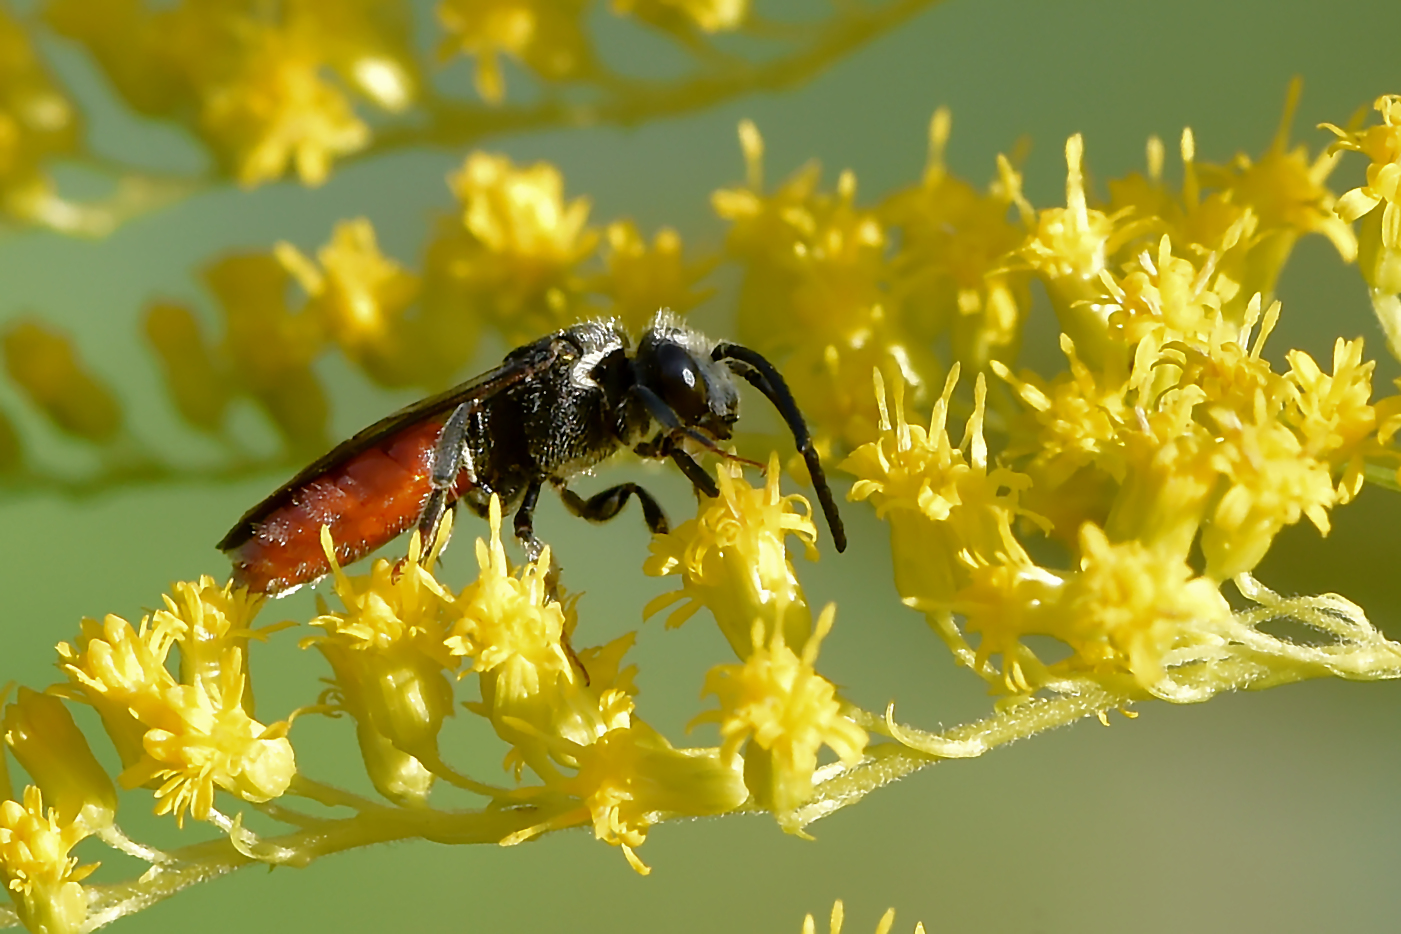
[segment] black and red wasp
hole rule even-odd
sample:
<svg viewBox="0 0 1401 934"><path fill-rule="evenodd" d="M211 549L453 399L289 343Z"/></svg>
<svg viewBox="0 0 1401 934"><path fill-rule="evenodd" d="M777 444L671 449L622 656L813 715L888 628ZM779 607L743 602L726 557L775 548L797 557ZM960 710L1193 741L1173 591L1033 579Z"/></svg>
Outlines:
<svg viewBox="0 0 1401 934"><path fill-rule="evenodd" d="M499 366L472 380L395 412L341 443L246 513L217 545L233 560L235 582L260 592L281 596L331 571L321 544L321 528L328 526L339 564L349 564L416 525L425 541L434 541L446 510L459 502L485 517L493 493L514 513L514 532L532 559L541 552L531 519L544 485L553 485L571 512L595 522L611 519L635 495L651 532L667 532L669 522L655 498L636 483L621 483L585 499L569 487L570 480L625 447L645 457L672 460L701 494L718 496L716 482L692 456L704 449L729 457L716 443L729 438L740 408L735 374L749 382L771 401L789 427L804 458L838 552L847 544L842 521L801 413L779 371L760 354L733 343L709 340L665 311L655 316L635 346L615 320L590 320L556 332L510 352Z"/></svg>

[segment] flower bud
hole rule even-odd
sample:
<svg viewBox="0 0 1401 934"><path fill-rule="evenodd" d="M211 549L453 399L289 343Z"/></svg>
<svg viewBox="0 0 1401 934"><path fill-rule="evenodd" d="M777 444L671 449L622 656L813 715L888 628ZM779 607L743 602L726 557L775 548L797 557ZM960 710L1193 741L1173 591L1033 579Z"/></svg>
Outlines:
<svg viewBox="0 0 1401 934"><path fill-rule="evenodd" d="M144 320L145 332L161 362L167 386L180 415L192 426L210 432L220 431L230 394L229 387L200 332L199 322L187 307L171 303L157 302L148 307Z"/></svg>
<svg viewBox="0 0 1401 934"><path fill-rule="evenodd" d="M85 369L70 339L64 334L34 320L24 320L11 325L1 339L7 372L35 404L62 430L93 442L104 443L113 441L121 427L122 413L119 404L108 388Z"/></svg>
<svg viewBox="0 0 1401 934"><path fill-rule="evenodd" d="M366 653L350 648L332 639L317 641L316 646L331 666L336 685L339 689L339 704L356 722L357 738L367 773L377 791L391 801L402 806L425 805L435 777L418 758L398 747L375 720L367 694L375 693L375 687L365 682L374 675L362 664Z"/></svg>
<svg viewBox="0 0 1401 934"><path fill-rule="evenodd" d="M6 707L3 718L4 737L19 762L42 790L64 824L80 822L90 831L97 831L111 825L117 805L116 792L110 779L97 761L64 704L58 697L20 686L17 699Z"/></svg>

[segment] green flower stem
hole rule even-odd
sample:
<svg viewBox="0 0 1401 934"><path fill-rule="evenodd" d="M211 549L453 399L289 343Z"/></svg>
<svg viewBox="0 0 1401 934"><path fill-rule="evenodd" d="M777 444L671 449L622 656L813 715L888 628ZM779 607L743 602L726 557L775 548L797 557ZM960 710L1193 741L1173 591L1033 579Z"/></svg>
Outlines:
<svg viewBox="0 0 1401 934"><path fill-rule="evenodd" d="M304 866L319 858L368 845L415 838L450 844L497 843L514 833L546 821L578 806L573 801L560 800L530 807L453 812L428 809L412 810L377 806L341 820L325 821L322 826L259 839L253 849L280 854L275 864ZM171 863L155 867L138 878L122 883L88 886L92 896L89 924L92 929L143 909L197 883L214 879L247 865L265 861L246 854L228 837L190 845L170 852ZM12 926L19 923L11 912L0 919Z"/></svg>
<svg viewBox="0 0 1401 934"><path fill-rule="evenodd" d="M851 768L833 767L829 778L819 772L814 798L792 815L797 827L803 827L859 801L872 791L949 757L949 750L961 750L960 758L974 757L997 747L1119 706L1124 700L1096 685L1088 683L1078 692L1048 699L1034 698L1012 702L992 717L936 734L903 727L898 728L904 742L878 745L869 749L867 757ZM865 718L884 724L884 720L866 711Z"/></svg>

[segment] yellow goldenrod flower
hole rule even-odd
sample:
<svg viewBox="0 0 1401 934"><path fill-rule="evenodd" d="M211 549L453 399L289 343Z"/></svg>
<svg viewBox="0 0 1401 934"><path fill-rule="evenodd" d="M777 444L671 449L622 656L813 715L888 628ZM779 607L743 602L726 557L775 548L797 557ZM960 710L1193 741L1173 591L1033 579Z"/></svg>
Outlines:
<svg viewBox="0 0 1401 934"><path fill-rule="evenodd" d="M7 372L34 404L64 431L92 442L105 443L113 441L121 430L123 417L120 405L109 389L87 370L67 335L37 320L22 320L8 325L1 338Z"/></svg>
<svg viewBox="0 0 1401 934"><path fill-rule="evenodd" d="M1385 202L1385 210L1392 216L1382 222L1382 229L1390 234L1383 241L1388 248L1401 248L1401 95L1383 95L1375 101L1373 107L1381 115L1382 123L1358 132L1349 132L1331 124L1322 124L1338 137L1335 148L1358 151L1372 160L1366 171L1367 183L1350 190L1337 200L1336 212L1345 223L1355 221Z"/></svg>
<svg viewBox="0 0 1401 934"><path fill-rule="evenodd" d="M1378 409L1369 403L1372 391L1371 380L1376 361L1363 360L1363 339L1348 341L1339 338L1335 341L1332 376L1325 374L1310 355L1301 350L1291 350L1285 355L1291 370L1285 377L1299 389L1294 404L1296 411L1288 414L1291 427L1299 434L1307 456L1329 462L1334 469L1344 468L1338 488L1338 503L1349 503L1361 488L1365 453L1371 453L1374 435L1379 424Z"/></svg>
<svg viewBox="0 0 1401 934"><path fill-rule="evenodd" d="M988 560L1003 554L1019 560L1026 556L1011 533L1011 522L1019 515L1032 516L1018 506L1019 493L1030 485L1029 477L990 463L983 432L985 383L981 374L976 383L974 411L967 424L963 442L955 447L947 431L948 408L960 372L955 366L935 407L928 430L906 422L903 383L897 380L893 388L894 422L890 418L884 381L878 370L874 374L876 399L881 415L879 440L859 447L840 467L857 478L849 497L854 500L870 500L878 515L890 524L896 583L902 597L928 607L947 604L963 582L969 555Z"/></svg>
<svg viewBox="0 0 1401 934"><path fill-rule="evenodd" d="M393 676L394 670L380 671L386 667L370 664L353 649L334 641L324 640L316 647L331 667L333 686L323 693L315 710L334 715L343 711L355 721L357 741L367 774L376 790L395 804L407 807L425 805L436 778L434 772L419 758L396 746L393 740L379 728L375 719L385 720L384 699L388 685L382 685L377 679L381 673ZM440 699L433 699L432 708L442 708ZM420 710L431 705L421 703Z"/></svg>
<svg viewBox="0 0 1401 934"><path fill-rule="evenodd" d="M360 365L382 385L402 385L419 379L415 348L405 341L404 314L418 297L419 278L379 252L374 231L368 219L360 218L337 224L331 243L317 253L320 269L288 242L277 243L273 254L296 279L310 298L305 311L319 318L324 329L350 360Z"/></svg>
<svg viewBox="0 0 1401 934"><path fill-rule="evenodd" d="M1163 145L1156 137L1149 141L1149 173L1108 182L1111 195L1106 211L1133 219L1127 229L1168 236L1201 268L1203 281L1210 276L1224 316L1233 323L1241 322L1247 305L1257 293L1269 297L1298 237L1315 232L1328 238L1346 262L1356 255L1356 241L1348 225L1333 214L1334 197L1324 184L1337 160L1335 154L1326 151L1311 161L1304 147L1289 147L1290 127L1303 84L1296 79L1290 86L1279 129L1269 148L1257 159L1240 152L1230 162L1218 165L1197 161L1195 137L1189 128L1182 133L1183 184L1179 193L1170 192L1162 181ZM1116 260L1143 248L1133 237L1120 240Z"/></svg>
<svg viewBox="0 0 1401 934"><path fill-rule="evenodd" d="M668 616L668 626L679 626L702 606L708 607L738 657L749 656L755 620L761 621L766 639L780 629L788 643L802 645L808 640L812 618L784 541L790 533L799 537L810 560L816 559L816 527L811 518L811 508L803 496L781 494L781 473L776 453L771 455L763 488L750 487L737 465L720 464L716 470L719 498L701 498L697 516L664 535L653 536L644 572L654 576L680 574L683 588L653 600L643 611L647 617L670 604L685 601ZM803 512L792 511L796 503Z"/></svg>
<svg viewBox="0 0 1401 934"><path fill-rule="evenodd" d="M735 30L742 25L749 12L750 0L612 0L612 10L619 15L629 15L669 32L683 32L689 29L698 29L709 34Z"/></svg>
<svg viewBox="0 0 1401 934"><path fill-rule="evenodd" d="M1142 687L1150 689L1163 677L1163 657L1171 647L1211 637L1214 625L1230 619L1230 607L1213 580L1196 574L1182 557L1164 554L1135 541L1111 542L1100 528L1087 523L1080 530L1080 570L1068 577L1058 603L1047 615L1052 624L1048 632L1070 645L1076 654L1071 667L1123 666Z"/></svg>
<svg viewBox="0 0 1401 934"><path fill-rule="evenodd" d="M613 301L608 313L620 319L632 333L639 332L651 321L659 309L668 309L677 314L684 314L711 296L713 289L695 290L695 284L715 267L716 259L712 258L690 263L684 261L681 238L674 229L667 227L657 231L650 249L631 220L611 222L604 233L609 250L605 256L607 271L601 282L601 288Z"/></svg>
<svg viewBox="0 0 1401 934"><path fill-rule="evenodd" d="M146 619L135 632L124 619L110 615L101 623L84 619L82 640L75 646L65 642L59 645L60 667L71 680L73 695L97 708L127 767L118 780L128 788L158 781L156 813L173 813L181 823L186 810L202 821L210 815L216 786L248 801L265 801L283 794L296 770L285 721L265 727L242 710L245 674L234 653L228 653L217 683L178 684L164 666L176 634L169 625L153 626Z"/></svg>
<svg viewBox="0 0 1401 934"><path fill-rule="evenodd" d="M544 79L561 80L573 76L587 66L591 56L582 26L585 4L580 0L440 0L437 9L438 20L448 34L440 46L440 54L446 57L457 52L476 57L475 87L478 93L487 103L501 103L506 87L497 55L506 54L522 61Z"/></svg>
<svg viewBox="0 0 1401 934"><path fill-rule="evenodd" d="M437 737L445 717L453 713L453 689L445 673L455 665L444 640L448 630L444 615L450 596L419 561L419 539L414 535L408 558L399 563L377 558L367 575L348 576L337 562L329 531L323 527L322 543L334 576L334 591L345 608L342 612L323 612L310 622L325 629L327 635L303 640L303 647L316 646L332 665L338 686L351 702L346 709L355 714L362 705L374 732L430 768L438 763Z"/></svg>
<svg viewBox="0 0 1401 934"><path fill-rule="evenodd" d="M188 307L158 300L148 307L144 320L145 332L162 366L168 391L181 415L190 425L212 433L220 432L231 393L228 376L214 359L213 350L204 339L198 319Z"/></svg>
<svg viewBox="0 0 1401 934"><path fill-rule="evenodd" d="M1053 626L1051 618L1065 583L1060 576L1021 557L1007 557L996 563L975 560L966 571L967 583L959 592L948 608L963 615L965 631L981 635L978 645L969 665L976 671L984 671L992 655L1001 655L1002 682L1010 693L1030 693L1047 681L1044 666L1019 640L1027 634L1046 634Z"/></svg>
<svg viewBox="0 0 1401 934"><path fill-rule="evenodd" d="M521 343L572 322L581 284L574 276L574 268L595 250L598 233L586 226L590 205L587 197L564 201L562 176L554 166L542 162L526 168L516 168L507 157L477 152L468 157L462 169L448 179L463 208L461 227L454 225L430 247L428 275L453 284L470 308L477 308L500 327L510 344Z"/></svg>
<svg viewBox="0 0 1401 934"><path fill-rule="evenodd" d="M880 210L885 221L902 232L899 252L894 259L894 289L904 322L930 343L946 331L952 335L954 360L978 373L990 358L1013 355L1030 301L1028 272L1007 267L1005 258L1023 242L1025 229L1008 221L1009 206L1017 205L1025 220L1032 213L1021 192L1021 177L1005 158L999 160L1000 177L985 196L949 172L943 160L951 128L951 112L941 107L930 122L930 155L921 184L895 193Z"/></svg>
<svg viewBox="0 0 1401 934"><path fill-rule="evenodd" d="M49 934L77 934L83 930L88 913L88 895L81 883L98 865L94 863L79 867L77 858L69 855L72 848L90 832L81 821L62 821L52 809L45 812L39 787L27 786L21 803L10 799L0 803L0 870L20 920L29 930Z"/></svg>
<svg viewBox="0 0 1401 934"><path fill-rule="evenodd" d="M1061 575L1027 562L983 565L970 570L970 584L959 593L953 607L966 616L968 631L981 634L975 665L980 668L991 655L1001 655L1004 684L1013 693L1031 693L1058 674L1087 672L1098 675L1130 674L1140 687L1152 691L1164 677L1164 657L1173 649L1215 639L1217 630L1230 618L1230 608L1212 579L1196 575L1184 559L1136 541L1112 542L1094 523L1085 523L1079 531L1080 570ZM1048 667L1020 643L1026 635L1049 635L1067 644L1075 654Z"/></svg>
<svg viewBox="0 0 1401 934"><path fill-rule="evenodd" d="M1348 224L1334 213L1335 197L1324 184L1338 160L1335 152L1325 151L1311 161L1304 146L1289 147L1290 128L1303 84L1297 77L1291 82L1280 126L1269 149L1257 161L1240 152L1226 166L1197 165L1198 176L1203 184L1217 189L1228 202L1248 209L1259 222L1258 228L1237 254L1222 256L1220 266L1241 286L1235 307L1228 316L1235 320L1254 294L1272 295L1276 280L1299 236L1318 232L1329 240L1346 263L1356 257L1357 242Z"/></svg>
<svg viewBox="0 0 1401 934"><path fill-rule="evenodd" d="M842 900L838 899L834 903L830 916L829 929L829 934L841 934L844 921L844 906ZM875 934L889 934L895 920L895 910L892 908L887 910L878 923ZM812 915L807 914L803 923L802 934L816 934L816 924ZM922 922L916 924L913 934L925 934L925 929Z"/></svg>
<svg viewBox="0 0 1401 934"><path fill-rule="evenodd" d="M546 823L527 828L501 841L510 846L552 829L591 823L597 839L621 848L630 865L642 875L651 871L634 852L644 842L649 826L668 816L708 816L728 812L743 803L747 795L740 771L714 748L674 748L661 734L636 718L625 718L586 746L558 738L548 738L557 759L578 763L576 775L551 779L548 787L579 799L582 806Z"/></svg>
<svg viewBox="0 0 1401 934"><path fill-rule="evenodd" d="M711 196L715 213L732 224L726 240L727 252L745 267L737 314L738 337L746 344L783 361L788 381L801 408L815 424L818 450L864 443L874 432L875 415L866 385L871 366L900 374L919 392L943 371L926 342L909 339L900 322L886 313L893 300L886 287L892 271L886 257L888 239L878 211L856 206L856 176L848 170L840 175L834 193L819 190L820 169L814 162L802 168L769 195L763 190L763 140L752 122L742 121L739 133L748 175L745 187L718 190Z"/></svg>
<svg viewBox="0 0 1401 934"><path fill-rule="evenodd" d="M1278 301L1265 311L1261 327L1252 344L1249 333L1261 316L1258 296L1247 308L1245 324L1239 329L1223 322L1201 342L1191 341L1168 344L1158 364L1174 363L1181 374L1176 391L1196 394L1190 431L1198 437L1203 458L1198 465L1221 478L1216 504L1208 514L1201 541L1209 576L1221 580L1254 568L1280 529L1305 515L1325 535L1328 529L1327 511L1337 500L1328 461L1308 457L1301 439L1288 423L1289 409L1297 396L1295 383L1273 371L1262 355L1264 345L1279 316Z"/></svg>
<svg viewBox="0 0 1401 934"><path fill-rule="evenodd" d="M173 596L164 594L165 609L155 612L154 621L155 628L167 628L174 636L180 651L180 680L188 685L201 680L212 686L219 684L232 652L235 667L246 671L248 640L261 636L250 627L265 598L233 585L232 580L220 586L207 574L197 582L177 582L172 586ZM251 681L245 676L241 706L251 717L254 713Z"/></svg>
<svg viewBox="0 0 1401 934"><path fill-rule="evenodd" d="M1126 221L1125 211L1111 215L1089 207L1084 182L1083 159L1084 139L1077 133L1068 139L1065 150L1067 164L1066 207L1041 210L1037 218L1035 228L1019 251L1019 256L1045 282L1061 327L1088 359L1097 361L1106 350L1105 332L1107 316L1102 306L1101 273L1107 269L1109 258L1139 229Z"/></svg>
<svg viewBox="0 0 1401 934"><path fill-rule="evenodd" d="M47 796L60 823L67 825L80 824L88 833L101 831L112 824L118 802L115 789L61 699L20 686L16 700L5 707L3 723L5 741L27 773Z"/></svg>
<svg viewBox="0 0 1401 934"><path fill-rule="evenodd" d="M1331 124L1322 124L1338 137L1334 148L1361 152L1371 160L1366 170L1366 183L1345 193L1336 203L1337 214L1345 223L1362 218L1358 249L1359 269L1370 289L1374 308L1386 334L1392 354L1401 357L1401 95L1384 95L1376 100L1373 107L1381 114L1382 123L1357 132L1349 132Z"/></svg>
<svg viewBox="0 0 1401 934"><path fill-rule="evenodd" d="M592 743L632 709L629 697L610 683L591 684L575 660L567 641L574 622L573 609L551 598L549 548L516 575L511 572L500 536L500 501L493 497L489 516L492 533L490 543L477 540L478 579L454 598L451 610L454 620L444 646L455 656L467 656L480 677L481 702L469 708L487 717L499 735L515 748L508 761L518 771L525 764L546 780L558 772L548 759L559 751L540 737L558 737L580 746ZM597 655L603 668L617 669L619 655Z"/></svg>
<svg viewBox="0 0 1401 934"><path fill-rule="evenodd" d="M280 31L268 29L252 42L238 71L203 89L202 127L233 163L234 175L243 186L252 187L281 177L291 163L303 183L319 186L328 176L332 159L361 149L370 141L369 128L356 116L344 95L321 76L322 63L314 48Z"/></svg>
<svg viewBox="0 0 1401 934"><path fill-rule="evenodd" d="M1107 272L1101 275L1101 283L1109 294L1102 307L1107 311L1111 340L1129 348L1150 337L1159 345L1174 339L1211 332L1226 303L1236 293L1236 286L1219 275L1214 264L1207 262L1200 265L1173 253L1173 241L1165 233L1158 241L1156 254L1146 249L1139 254L1121 277Z"/></svg>
<svg viewBox="0 0 1401 934"><path fill-rule="evenodd" d="M848 767L860 760L869 738L864 730L843 715L832 684L815 671L814 664L822 641L833 626L835 605L826 606L799 656L787 645L782 628L769 631L757 620L752 629L752 649L744 663L715 666L706 676L703 693L716 695L720 709L702 713L691 723L718 722L722 738L720 753L724 761L737 762L747 741L750 745L743 755L745 784L759 806L773 810L782 824L788 815L811 797L819 750L825 745Z"/></svg>

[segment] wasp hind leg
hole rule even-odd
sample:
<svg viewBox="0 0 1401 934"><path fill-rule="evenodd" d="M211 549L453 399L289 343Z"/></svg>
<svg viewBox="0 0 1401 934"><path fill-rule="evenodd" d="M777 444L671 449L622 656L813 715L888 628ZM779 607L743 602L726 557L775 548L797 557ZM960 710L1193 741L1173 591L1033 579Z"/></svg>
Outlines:
<svg viewBox="0 0 1401 934"><path fill-rule="evenodd" d="M538 480L530 483L527 487L514 517L514 534L524 547L527 561L532 563L538 560L544 549L544 543L535 535L533 525L533 513L537 505L543 484Z"/></svg>
<svg viewBox="0 0 1401 934"><path fill-rule="evenodd" d="M466 472L474 485L477 481L468 440L468 427L477 407L474 401L458 405L440 431L432 456L430 475L430 491L424 503L417 526L422 544L420 560L426 564L433 553L445 514L452 503L452 494L461 473Z"/></svg>
<svg viewBox="0 0 1401 934"><path fill-rule="evenodd" d="M585 499L562 484L558 485L557 489L567 509L575 515L594 522L603 522L614 518L621 510L630 496L635 496L640 503L647 526L653 534L666 534L669 530L669 524L664 512L654 497L639 485L630 482L617 485Z"/></svg>

